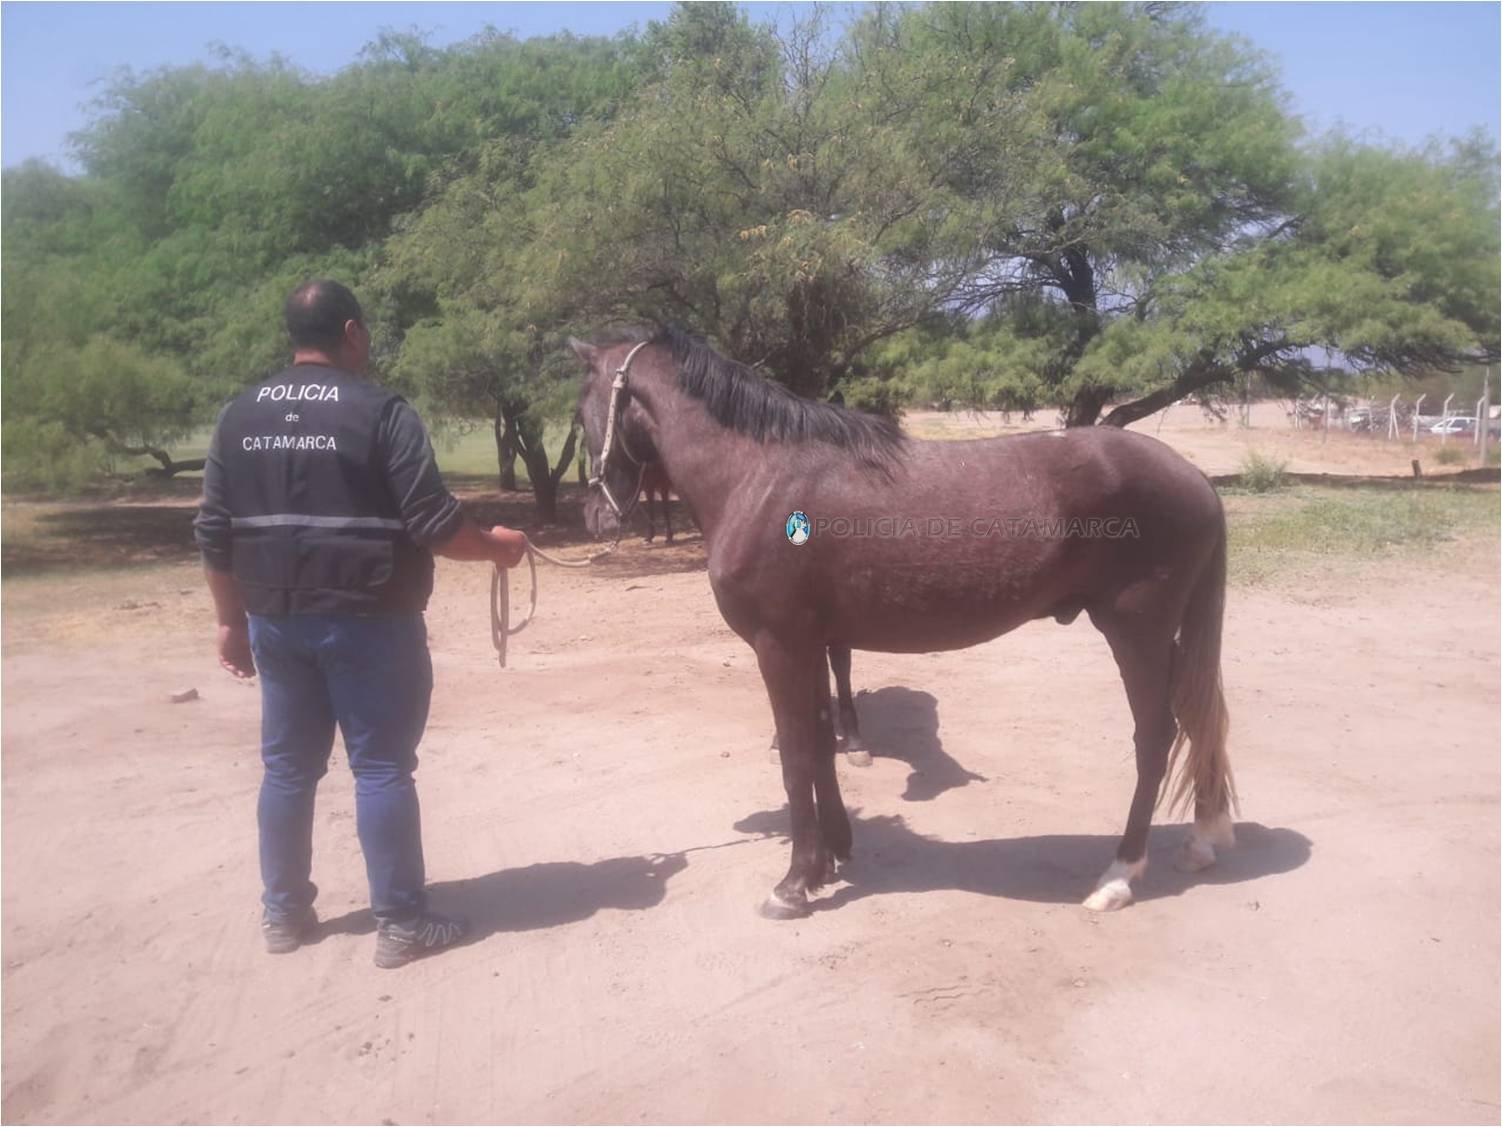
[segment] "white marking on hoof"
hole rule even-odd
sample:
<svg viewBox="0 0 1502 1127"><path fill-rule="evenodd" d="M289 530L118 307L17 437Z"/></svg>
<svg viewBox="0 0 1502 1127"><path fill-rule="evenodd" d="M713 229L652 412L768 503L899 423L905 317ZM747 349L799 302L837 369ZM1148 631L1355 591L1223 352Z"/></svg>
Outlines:
<svg viewBox="0 0 1502 1127"><path fill-rule="evenodd" d="M775 746L769 749L767 756L768 762L774 765L780 765L781 761L781 757L779 749Z"/></svg>
<svg viewBox="0 0 1502 1127"><path fill-rule="evenodd" d="M1084 907L1093 911L1101 912L1118 910L1132 903L1133 897L1130 881L1145 872L1146 862L1145 858L1130 864L1118 859L1111 864L1101 877L1094 892L1084 901Z"/></svg>
<svg viewBox="0 0 1502 1127"><path fill-rule="evenodd" d="M857 749L847 752L847 760L852 766L861 767L869 767L872 763L872 757L870 751L863 749Z"/></svg>

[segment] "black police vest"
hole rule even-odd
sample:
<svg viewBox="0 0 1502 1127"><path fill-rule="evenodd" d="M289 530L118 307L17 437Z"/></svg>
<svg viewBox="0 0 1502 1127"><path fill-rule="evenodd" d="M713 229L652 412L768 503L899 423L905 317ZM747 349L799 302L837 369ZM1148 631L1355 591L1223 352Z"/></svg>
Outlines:
<svg viewBox="0 0 1502 1127"><path fill-rule="evenodd" d="M378 446L380 422L400 397L350 372L317 365L296 365L243 393L225 409L218 427L219 454L231 518L232 566L248 612L259 615L332 614L378 615L422 612L433 588L433 556L407 537L398 505L387 484Z"/></svg>

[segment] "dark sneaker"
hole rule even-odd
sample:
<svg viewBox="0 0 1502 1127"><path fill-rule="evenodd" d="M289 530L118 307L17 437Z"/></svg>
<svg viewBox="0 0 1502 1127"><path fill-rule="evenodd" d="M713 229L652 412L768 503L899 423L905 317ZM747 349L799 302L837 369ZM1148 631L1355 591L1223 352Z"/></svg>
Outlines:
<svg viewBox="0 0 1502 1127"><path fill-rule="evenodd" d="M466 921L430 914L426 914L409 921L379 925L374 959L376 966L385 969L399 968L419 958L459 944L467 936L468 928Z"/></svg>
<svg viewBox="0 0 1502 1127"><path fill-rule="evenodd" d="M289 953L297 950L312 933L318 922L314 909L310 906L302 914L283 920L264 915L261 926L267 952L273 954Z"/></svg>

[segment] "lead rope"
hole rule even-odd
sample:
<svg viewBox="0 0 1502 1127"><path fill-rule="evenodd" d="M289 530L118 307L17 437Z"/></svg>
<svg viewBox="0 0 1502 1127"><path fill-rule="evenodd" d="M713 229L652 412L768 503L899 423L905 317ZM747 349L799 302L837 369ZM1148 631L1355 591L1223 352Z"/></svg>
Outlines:
<svg viewBox="0 0 1502 1127"><path fill-rule="evenodd" d="M525 553L530 573L530 599L526 617L513 628L510 623L509 569L494 567L491 585L490 609L492 642L501 668L506 668L508 638L520 632L535 618L538 590L536 562L538 558L556 566L568 568L585 568L615 551L620 541L620 531L616 538L602 550L578 559L567 559L553 555L527 541Z"/></svg>

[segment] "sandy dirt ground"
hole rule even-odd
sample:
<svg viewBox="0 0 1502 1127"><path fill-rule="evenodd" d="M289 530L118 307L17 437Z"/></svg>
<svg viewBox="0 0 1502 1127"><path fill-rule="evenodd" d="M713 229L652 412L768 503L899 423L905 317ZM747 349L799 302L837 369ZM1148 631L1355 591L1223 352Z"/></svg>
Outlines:
<svg viewBox="0 0 1502 1127"><path fill-rule="evenodd" d="M320 795L315 838L319 941L288 957L266 956L259 936L254 821L258 694L216 670L208 600L189 558L101 571L7 573L3 626L3 1111L5 1122L1498 1122L1499 1044L1499 612L1496 539L1449 542L1421 557L1346 561L1295 585L1231 589L1224 664L1242 806L1238 845L1210 872L1186 878L1167 863L1185 827L1156 827L1137 905L1102 917L1077 906L1113 853L1133 783L1129 712L1105 644L1087 623L1036 623L974 650L926 656L855 655L858 708L875 764L840 770L856 833L856 860L802 922L770 923L755 908L787 864L780 774L765 759L770 717L752 654L718 619L694 537L672 548L632 544L590 572L544 571L540 615L512 644L512 668L498 671L489 647L483 570L442 563L430 620L437 684L419 778L434 902L475 922L474 944L394 973L376 970L348 771L338 750ZM1203 441L1183 443L1206 470L1235 469L1236 435L1202 425ZM172 705L166 695L191 685L201 699Z"/></svg>

